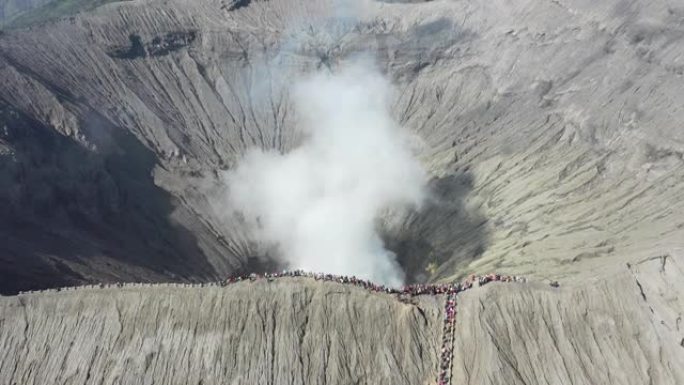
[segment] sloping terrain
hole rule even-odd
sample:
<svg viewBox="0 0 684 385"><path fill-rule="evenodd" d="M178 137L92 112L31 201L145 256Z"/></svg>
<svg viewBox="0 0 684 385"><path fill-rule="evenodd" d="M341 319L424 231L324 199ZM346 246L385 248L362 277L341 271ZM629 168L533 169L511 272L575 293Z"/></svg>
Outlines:
<svg viewBox="0 0 684 385"><path fill-rule="evenodd" d="M538 283L493 283L458 294L453 342L441 345L444 295L415 297L408 301L400 301L394 296L338 283L288 278L239 282L228 286L130 285L120 288L83 288L27 294L0 299L0 384L150 384L435 384L441 347L453 348L449 384L680 384L684 379L684 352L682 259L657 258L646 260L588 284L554 288Z"/></svg>
<svg viewBox="0 0 684 385"><path fill-rule="evenodd" d="M656 258L640 262L606 279L599 279L558 289L549 288L493 285L479 292L470 291L461 296L456 333L459 337L455 352L454 384L681 384L684 378L684 331L682 324L684 286L681 281L682 259Z"/></svg>
<svg viewBox="0 0 684 385"><path fill-rule="evenodd" d="M29 26L38 24L57 19L61 17L66 17L81 12L93 9L103 4L115 1L131 1L129 0L2 0L0 3L0 25L5 25L9 28L15 28Z"/></svg>
<svg viewBox="0 0 684 385"><path fill-rule="evenodd" d="M434 380L440 338L441 302L426 297L412 304L403 303L388 295L369 293L361 289L333 283L317 283L300 280L281 279L273 282L246 282L225 287L138 286L121 288L95 288L0 298L0 384L151 384L318 384L328 383L351 384L427 384Z"/></svg>
<svg viewBox="0 0 684 385"><path fill-rule="evenodd" d="M45 4L51 0L0 0L0 26L6 24L18 16L23 13L28 12Z"/></svg>
<svg viewBox="0 0 684 385"><path fill-rule="evenodd" d="M433 198L423 211L398 220L384 230L386 244L397 252L410 280L433 280L473 271L501 271L559 278L597 272L614 264L667 253L680 253L678 240L682 239L682 130L682 64L684 8L662 2L610 1L598 5L578 0L506 2L502 1L366 2L358 19L342 17L326 0L250 2L151 0L107 4L88 13L26 29L7 31L0 37L0 101L3 113L0 172L2 198L11 203L2 207L2 291L7 292L54 283L127 280L202 280L265 267L268 263L241 224L228 216L219 198L224 187L219 171L232 167L246 148L256 146L286 151L298 144L296 117L284 85L293 75L319 68L334 68L352 54L369 53L397 87L392 115L423 140L421 159L433 175Z"/></svg>
<svg viewBox="0 0 684 385"><path fill-rule="evenodd" d="M384 219L382 233L388 247L396 251L410 281L449 281L473 272L495 271L527 275L532 283L492 284L457 295L451 384L684 384L683 255L684 132L679 126L684 119L684 8L675 2L619 0L430 1L366 1L358 17L350 17L332 1L141 0L108 4L73 17L0 33L0 248L0 293L101 281L212 281L234 273L276 268L239 220L229 215L221 199L226 187L220 173L233 167L248 147L292 150L301 140L286 83L295 76L318 69L333 70L358 53L372 56L396 87L392 116L421 139L420 158L431 174L431 199L420 212ZM219 287L147 285L54 291L0 298L0 383L207 384L435 384L442 342L445 296L421 297L412 303L342 285L281 279ZM559 279L560 289L539 283Z"/></svg>

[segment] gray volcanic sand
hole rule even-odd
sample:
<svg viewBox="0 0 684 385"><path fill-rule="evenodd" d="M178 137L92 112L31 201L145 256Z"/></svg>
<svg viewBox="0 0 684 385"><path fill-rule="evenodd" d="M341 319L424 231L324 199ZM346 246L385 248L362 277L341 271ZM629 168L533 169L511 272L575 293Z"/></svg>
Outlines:
<svg viewBox="0 0 684 385"><path fill-rule="evenodd" d="M683 282L684 188L684 62L684 7L674 2L616 0L367 2L358 19L341 18L327 0L227 2L210 0L153 0L112 3L69 18L0 33L0 202L0 250L0 289L3 293L91 282L140 281L209 281L239 272L274 268L246 228L220 205L225 186L220 176L251 147L288 151L302 141L286 84L295 76L322 68L336 69L359 52L371 55L396 88L391 110L393 118L421 139L420 159L430 173L433 198L421 212L386 219L382 234L388 247L395 251L410 280L447 281L475 271L529 275L533 284L494 284L459 295L453 384L684 384ZM435 382L442 328L443 299L424 299L414 305L340 285L281 281L240 284L230 288L153 286L52 292L0 298L0 384L88 383L163 384L431 384ZM558 279L559 290L543 283Z"/></svg>
<svg viewBox="0 0 684 385"><path fill-rule="evenodd" d="M421 296L406 304L387 294L372 294L358 287L308 279L279 278L274 281L241 282L224 287L214 286L129 285L122 288L84 288L0 297L0 384L144 384L153 383L176 384L434 384L441 342L444 296ZM553 288L541 283L494 283L458 294L452 384L680 384L684 377L684 332L681 328L683 303L682 296L682 260L651 259L633 266L632 270L581 285Z"/></svg>
<svg viewBox="0 0 684 385"><path fill-rule="evenodd" d="M12 204L2 206L1 272L4 291L96 281L210 280L240 271L271 268L262 250L239 220L229 216L222 200L226 190L219 172L234 166L246 149L256 147L286 151L298 145L297 117L285 85L296 76L322 68L334 69L359 52L371 56L396 86L392 116L422 140L420 159L430 172L433 197L421 212L394 219L382 232L387 245L396 252L410 280L436 280L472 272L498 271L554 278L590 275L623 263L663 254L681 255L683 155L682 36L684 9L664 2L610 1L597 4L580 1L436 1L424 3L365 2L357 17L345 18L326 0L252 2L240 8L218 1L153 1L116 2L60 21L4 32L0 38L0 101L4 130L0 144L0 195Z"/></svg>

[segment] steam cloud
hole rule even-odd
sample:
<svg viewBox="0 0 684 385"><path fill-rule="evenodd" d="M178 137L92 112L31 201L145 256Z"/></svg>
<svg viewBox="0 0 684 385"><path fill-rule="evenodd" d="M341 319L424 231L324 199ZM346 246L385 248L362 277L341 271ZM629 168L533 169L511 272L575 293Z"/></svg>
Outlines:
<svg viewBox="0 0 684 385"><path fill-rule="evenodd" d="M317 73L298 82L292 89L300 126L306 137L301 146L286 154L256 150L249 152L236 169L228 174L230 204L252 224L258 241L275 246L281 258L291 268L356 276L395 286L403 282L403 274L392 252L386 250L376 230L376 220L385 210L416 207L423 199L426 176L418 161L412 156L408 135L389 117L390 83L366 62L357 60L335 73Z"/></svg>

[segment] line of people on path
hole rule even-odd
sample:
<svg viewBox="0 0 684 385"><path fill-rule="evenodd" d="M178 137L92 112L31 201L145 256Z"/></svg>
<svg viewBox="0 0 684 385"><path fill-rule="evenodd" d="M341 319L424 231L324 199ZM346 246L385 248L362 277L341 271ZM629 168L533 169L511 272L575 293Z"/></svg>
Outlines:
<svg viewBox="0 0 684 385"><path fill-rule="evenodd" d="M445 304L445 310L442 339L442 344L440 352L440 357L437 380L437 385L446 385L451 384L453 363L453 354L455 335L456 311L456 295L461 292L469 289L473 287L476 281L479 286L483 286L491 282L527 282L526 278L522 277L497 274L488 274L481 276L470 275L463 283L454 285L452 290L449 289Z"/></svg>
<svg viewBox="0 0 684 385"><path fill-rule="evenodd" d="M294 270L277 273L255 274L257 273L232 277L220 282L220 286L225 286L235 283L245 281L253 281L264 279L271 281L278 278L287 277L295 277L312 278L318 281L322 281L335 282L343 284L349 284L360 287L373 292L381 292L389 294L395 294L412 296L450 294L454 294L473 287L477 283L480 287L491 282L527 282L526 278L518 276L495 274L489 274L482 276L471 275L461 283L433 284L417 284L407 285L400 288L395 288L386 286L353 276L349 276L321 273L314 273L301 270Z"/></svg>
<svg viewBox="0 0 684 385"><path fill-rule="evenodd" d="M269 281L285 277L301 278L311 278L318 281L335 282L343 284L350 284L374 292L392 294L411 297L425 295L435 295L456 293L471 288L475 284L482 286L490 282L528 282L524 277L495 274L489 274L482 276L471 275L461 283L433 284L417 284L407 285L400 288L389 287L356 277L331 274L306 272L302 270L293 270L276 273L255 274L257 273L234 276L218 282L193 284L189 283L162 283L158 284L140 283L130 283L94 284L79 286L42 290L18 292L20 294L55 291L70 291L80 288L145 287L154 285L176 287L197 287L224 286L245 281L253 281L265 279Z"/></svg>
<svg viewBox="0 0 684 385"><path fill-rule="evenodd" d="M443 328L442 343L440 354L439 368L437 382L438 385L445 385L450 383L451 377L453 350L454 335L455 331L456 307L456 293L448 294L445 305L445 316Z"/></svg>
<svg viewBox="0 0 684 385"><path fill-rule="evenodd" d="M438 368L437 385L449 385L452 377L453 354L455 334L456 313L456 297L458 293L472 288L476 285L483 286L491 282L528 282L525 277L496 274L488 274L480 276L470 275L460 283L438 284L419 284L407 285L400 288L392 288L353 276L348 276L320 273L306 272L302 270L293 270L276 273L258 274L254 273L231 277L225 280L211 283L193 284L177 284L171 283L166 285L174 287L190 287L219 286L223 287L240 282L262 280L273 281L277 279L286 277L297 278L310 278L317 281L336 282L342 284L350 284L374 292L399 295L400 300L406 296L411 297L425 295L446 295L444 313L442 341ZM122 283L102 284L81 286L86 288L127 287L145 286L148 284ZM68 290L75 290L76 287L52 289L55 291Z"/></svg>

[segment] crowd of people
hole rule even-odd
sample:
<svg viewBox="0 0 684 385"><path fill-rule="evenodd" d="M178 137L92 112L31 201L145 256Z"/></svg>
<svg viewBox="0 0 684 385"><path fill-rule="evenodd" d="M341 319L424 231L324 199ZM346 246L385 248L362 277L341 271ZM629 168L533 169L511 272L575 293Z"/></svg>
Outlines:
<svg viewBox="0 0 684 385"><path fill-rule="evenodd" d="M447 295L445 307L445 315L443 328L442 343L440 354L439 369L437 381L437 385L446 385L450 383L451 377L453 350L454 335L455 331L456 309L456 295L451 293Z"/></svg>
<svg viewBox="0 0 684 385"><path fill-rule="evenodd" d="M318 281L334 282L353 285L374 292L398 295L399 299L424 295L446 295L446 301L444 311L443 330L437 381L437 385L448 385L451 380L456 317L456 295L477 285L483 286L491 282L527 282L525 277L496 274L489 274L481 276L471 275L459 283L437 284L414 284L396 288L386 286L353 276L348 276L320 273L314 273L301 270L294 270L277 273L258 274L254 273L236 276L218 282L202 284L198 286L225 286L241 282L263 280L272 281L279 278L289 277L294 278L309 278ZM86 285L92 288L98 287L103 288L107 287L140 286L145 284L129 284L118 283L112 284ZM169 284L173 286L188 287L198 285L186 284ZM72 290L76 288L62 288L55 291Z"/></svg>
<svg viewBox="0 0 684 385"><path fill-rule="evenodd" d="M435 284L412 284L398 288L386 286L353 276L348 276L320 273L314 273L301 270L293 270L273 273L258 274L254 273L235 276L220 281L208 283L160 283L155 285L165 285L175 287L196 287L225 286L239 282L263 280L272 281L278 278L289 277L298 278L298 277L315 279L317 281L335 282L343 284L350 284L374 292L409 296L434 295L456 293L471 288L475 284L482 286L490 282L527 282L524 277L495 274L489 274L482 276L471 275L461 283ZM141 287L151 285L148 283L103 283L43 290L21 291L20 294L48 291L68 291L83 288Z"/></svg>
<svg viewBox="0 0 684 385"><path fill-rule="evenodd" d="M461 283L433 284L416 284L408 285L398 288L390 287L374 283L370 281L353 276L336 275L332 274L307 272L302 270L293 270L278 273L252 274L231 277L220 282L221 287L236 283L246 281L253 281L265 279L269 281L279 278L287 277L298 278L311 278L317 281L337 282L343 284L350 284L374 292L402 295L414 296L427 295L456 294L462 291L473 287L477 283L480 287L491 282L524 282L528 281L524 277L496 274L489 274L482 276L471 275Z"/></svg>
<svg viewBox="0 0 684 385"><path fill-rule="evenodd" d="M312 278L318 281L328 281L355 285L374 292L383 292L389 294L398 294L400 299L404 296L437 295L446 294L446 300L444 312L443 329L437 379L437 385L449 385L451 381L456 315L456 295L475 286L483 286L491 282L527 282L525 277L496 274L489 274L481 276L471 275L462 282L453 284L420 284L408 285L401 288L391 288L352 276L342 276L330 274L313 273L297 270L279 273L259 275L253 274L231 278L222 282L222 286L246 280L255 281L259 279L271 280L282 277L299 277Z"/></svg>

